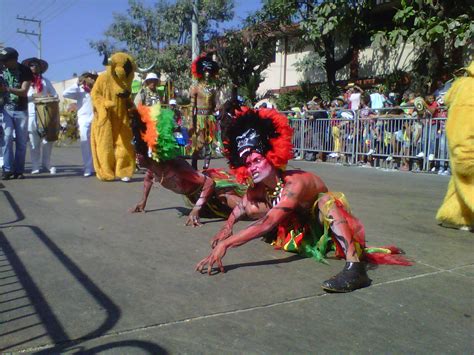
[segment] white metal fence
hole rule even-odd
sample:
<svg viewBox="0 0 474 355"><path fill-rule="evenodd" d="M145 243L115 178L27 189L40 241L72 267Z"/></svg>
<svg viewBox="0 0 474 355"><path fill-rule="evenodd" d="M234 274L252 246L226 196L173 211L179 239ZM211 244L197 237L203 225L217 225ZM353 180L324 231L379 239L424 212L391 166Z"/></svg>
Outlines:
<svg viewBox="0 0 474 355"><path fill-rule="evenodd" d="M377 110L366 110L306 111L303 118L294 118L291 111L281 112L289 116L291 125L294 130L293 142L295 149L295 155L308 160L314 160L318 159L351 164L368 164L372 166L389 167L403 167L407 169L425 171L446 166L449 160L445 130L446 117L432 117L427 112L419 113L411 106L386 108Z"/></svg>

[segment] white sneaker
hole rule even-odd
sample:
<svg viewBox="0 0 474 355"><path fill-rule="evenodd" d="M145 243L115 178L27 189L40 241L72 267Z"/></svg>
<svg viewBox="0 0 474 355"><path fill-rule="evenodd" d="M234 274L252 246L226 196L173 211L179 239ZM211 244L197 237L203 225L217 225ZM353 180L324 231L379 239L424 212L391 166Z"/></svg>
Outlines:
<svg viewBox="0 0 474 355"><path fill-rule="evenodd" d="M126 182L130 182L131 180L131 178L129 177L125 177L121 178L121 181Z"/></svg>
<svg viewBox="0 0 474 355"><path fill-rule="evenodd" d="M50 169L50 173L51 175L55 175L57 173L56 168L57 167L51 167Z"/></svg>
<svg viewBox="0 0 474 355"><path fill-rule="evenodd" d="M436 172L436 167L433 167L433 169L432 167L430 171L432 172Z"/></svg>
<svg viewBox="0 0 474 355"><path fill-rule="evenodd" d="M428 159L429 161L433 161L434 159L434 154L429 154Z"/></svg>
<svg viewBox="0 0 474 355"><path fill-rule="evenodd" d="M371 148L367 154L368 155L372 155L374 152L373 148L372 150Z"/></svg>
<svg viewBox="0 0 474 355"><path fill-rule="evenodd" d="M40 172L40 170L38 169L34 169L36 170L32 170L31 174L39 174Z"/></svg>
<svg viewBox="0 0 474 355"><path fill-rule="evenodd" d="M386 159L387 162L389 162L393 160L393 158L390 154Z"/></svg>
<svg viewBox="0 0 474 355"><path fill-rule="evenodd" d="M83 175L84 177L88 177L92 175L93 174L89 172L85 172Z"/></svg>
<svg viewBox="0 0 474 355"><path fill-rule="evenodd" d="M442 175L446 176L450 176L451 174L451 172L449 168L445 170L442 174Z"/></svg>
<svg viewBox="0 0 474 355"><path fill-rule="evenodd" d="M438 175L443 175L444 173L444 168L442 167L440 167L438 171Z"/></svg>
<svg viewBox="0 0 474 355"><path fill-rule="evenodd" d="M420 158L424 158L425 155L424 152L421 152L417 154L416 157Z"/></svg>

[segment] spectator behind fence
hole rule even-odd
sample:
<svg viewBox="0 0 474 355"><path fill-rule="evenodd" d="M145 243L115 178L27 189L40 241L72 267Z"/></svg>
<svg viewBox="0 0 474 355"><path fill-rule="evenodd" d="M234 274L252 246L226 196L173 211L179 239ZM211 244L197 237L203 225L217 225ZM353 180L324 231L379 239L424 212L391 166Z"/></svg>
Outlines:
<svg viewBox="0 0 474 355"><path fill-rule="evenodd" d="M361 146L361 153L358 158L358 162L367 166L372 166L373 155L375 152L374 148L375 146L375 112L371 110L369 106L368 107L369 98L363 95L361 98L361 106L359 111L360 125L360 132L362 137Z"/></svg>
<svg viewBox="0 0 474 355"><path fill-rule="evenodd" d="M446 136L446 121L448 113L447 109L444 106L444 97L438 97L437 102L439 106L437 116L443 119L439 121L438 136L438 147L439 145L438 156L439 160L435 160L435 165L431 169L431 171L434 172L438 169L438 175L451 175L451 171L449 167L449 164L447 152L448 150Z"/></svg>
<svg viewBox="0 0 474 355"><path fill-rule="evenodd" d="M424 116L426 124L427 135L429 138L428 155L428 159L431 163L435 158L435 154L437 150L437 142L439 126L439 121L435 120L434 118L438 117L439 110L439 106L435 99L434 95L427 95L423 104L426 110Z"/></svg>
<svg viewBox="0 0 474 355"><path fill-rule="evenodd" d="M347 86L349 87L348 92L349 94L347 99L349 103L348 108L353 110L357 110L360 108L361 104L361 97L364 92L364 90L355 84L351 83Z"/></svg>
<svg viewBox="0 0 474 355"><path fill-rule="evenodd" d="M341 142L340 121L337 116L338 111L342 105L343 101L339 98L335 99L331 102L330 108L330 112L331 122L330 121L331 129L331 133L333 142L333 146L332 153L328 157L335 158L339 158L341 151Z"/></svg>
<svg viewBox="0 0 474 355"><path fill-rule="evenodd" d="M386 100L385 96L381 93L381 87L382 86L378 85L374 87L374 91L370 95L370 105L371 109L377 110L378 109L382 109L385 105Z"/></svg>

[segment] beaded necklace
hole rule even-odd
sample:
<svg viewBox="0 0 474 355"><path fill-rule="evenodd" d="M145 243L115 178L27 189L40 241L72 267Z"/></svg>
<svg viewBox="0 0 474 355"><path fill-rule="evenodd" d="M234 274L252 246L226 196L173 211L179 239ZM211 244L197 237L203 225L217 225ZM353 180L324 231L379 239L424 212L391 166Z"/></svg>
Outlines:
<svg viewBox="0 0 474 355"><path fill-rule="evenodd" d="M284 183L281 177L280 177L275 188L271 190L267 188L267 201L273 206L275 206L280 202L281 198L282 191L284 187Z"/></svg>

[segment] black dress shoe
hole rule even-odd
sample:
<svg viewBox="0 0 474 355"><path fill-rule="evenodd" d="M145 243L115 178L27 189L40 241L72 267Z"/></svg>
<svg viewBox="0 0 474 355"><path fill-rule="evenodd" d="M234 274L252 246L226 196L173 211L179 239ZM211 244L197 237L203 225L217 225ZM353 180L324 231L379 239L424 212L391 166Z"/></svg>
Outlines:
<svg viewBox="0 0 474 355"><path fill-rule="evenodd" d="M14 174L11 172L3 172L2 176L2 180L9 180L13 178L14 178Z"/></svg>
<svg viewBox="0 0 474 355"><path fill-rule="evenodd" d="M21 173L15 173L13 176L14 179L18 179L20 180L25 179L25 176Z"/></svg>
<svg viewBox="0 0 474 355"><path fill-rule="evenodd" d="M367 287L372 283L368 276L366 270L364 262L346 262L344 269L339 273L328 280L324 281L322 285L323 289L329 292L335 292L340 293L351 292L357 289Z"/></svg>

